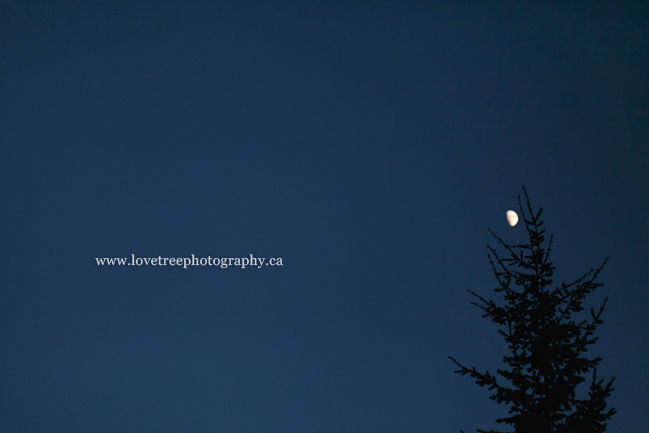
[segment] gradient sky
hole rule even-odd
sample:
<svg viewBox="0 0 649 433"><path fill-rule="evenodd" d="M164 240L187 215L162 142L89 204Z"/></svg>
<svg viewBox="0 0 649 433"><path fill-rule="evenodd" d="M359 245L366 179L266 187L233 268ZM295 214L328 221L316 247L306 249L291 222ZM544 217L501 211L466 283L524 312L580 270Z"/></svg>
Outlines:
<svg viewBox="0 0 649 433"><path fill-rule="evenodd" d="M557 283L570 281L610 257L591 305L610 297L593 353L603 357L599 376L617 378L610 404L618 410L607 430L613 433L643 432L649 424L649 230L649 8L631 3L507 6L505 2L449 2L433 7L424 2L323 5L319 2L172 2L1 2L0 11L0 430L4 432L443 432L492 428L506 409L487 399L489 392L456 373L447 355L480 368L496 368L505 348L495 329L470 302L469 288L491 298L495 283L487 259L488 227L513 244L526 239L521 224L511 229L504 218L526 186L534 207L543 207L546 229L553 235ZM96 266L95 257L181 257L190 255L282 257L285 266L254 269L119 267Z"/></svg>

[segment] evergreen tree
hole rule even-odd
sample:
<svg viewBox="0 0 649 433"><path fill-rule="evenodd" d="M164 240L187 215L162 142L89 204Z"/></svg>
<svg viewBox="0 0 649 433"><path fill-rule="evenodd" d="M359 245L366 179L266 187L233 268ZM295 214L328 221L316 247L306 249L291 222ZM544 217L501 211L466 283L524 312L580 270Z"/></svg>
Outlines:
<svg viewBox="0 0 649 433"><path fill-rule="evenodd" d="M506 252L506 257L502 257L489 245L489 259L499 286L493 290L504 299L498 303L486 299L472 291L468 290L477 300L471 303L484 311L484 317L497 324L508 346L508 353L502 358L506 368L497 370L497 376L488 372L480 373L475 367L467 368L453 358L449 357L459 368L456 373L470 376L481 386L493 391L490 399L510 406L509 416L495 420L513 427L515 433L604 433L608 420L617 412L612 408L607 410L606 399L611 395L613 378L605 384L603 379L597 379L597 367L602 358L585 356L589 347L599 339L594 334L601 321L607 298L598 310L590 309L590 315L581 319L577 317L584 309L583 303L586 297L602 284L594 282L608 259L596 270L592 269L574 282L552 287L552 278L555 268L549 260L552 244L552 236L546 246L540 208L535 215L524 187L527 213L523 210L520 195L518 199L520 211L529 237L529 243L524 245L508 245L493 232L489 230ZM587 397L579 399L575 389L586 380L584 376L590 376L590 387ZM494 431L477 430L482 433L501 433Z"/></svg>

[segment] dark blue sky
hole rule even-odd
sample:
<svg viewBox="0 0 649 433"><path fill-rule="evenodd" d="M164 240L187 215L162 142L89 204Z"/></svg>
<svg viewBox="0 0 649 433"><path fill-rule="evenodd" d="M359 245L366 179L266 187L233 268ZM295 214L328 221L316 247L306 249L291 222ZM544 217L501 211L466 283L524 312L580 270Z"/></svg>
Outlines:
<svg viewBox="0 0 649 433"><path fill-rule="evenodd" d="M28 2L6 1L0 7L0 273L0 430L8 432L437 432L486 429L506 410L487 399L488 392L455 373L448 354L472 366L495 368L504 352L504 342L473 306L467 288L490 297L495 283L486 257L489 227L513 244L525 239L522 226L508 227L504 211L515 208L524 184L535 207L543 206L546 227L555 237L556 283L571 280L610 257L591 305L610 297L594 353L603 357L599 375L618 377L610 403L618 410L607 430L614 433L644 431L649 423L649 315L649 211L649 7L631 4L507 6L503 3L455 2L433 8L422 2L363 5L253 2L196 4ZM285 266L248 269L96 266L95 257L182 257L190 255L281 257Z"/></svg>

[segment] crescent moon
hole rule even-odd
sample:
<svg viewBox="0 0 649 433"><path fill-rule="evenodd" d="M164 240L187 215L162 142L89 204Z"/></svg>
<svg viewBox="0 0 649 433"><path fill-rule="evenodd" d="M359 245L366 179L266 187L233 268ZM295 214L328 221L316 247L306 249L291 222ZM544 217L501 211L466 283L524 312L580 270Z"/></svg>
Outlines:
<svg viewBox="0 0 649 433"><path fill-rule="evenodd" d="M507 220L510 226L513 227L517 224L519 219L517 213L511 210L508 210L506 213Z"/></svg>

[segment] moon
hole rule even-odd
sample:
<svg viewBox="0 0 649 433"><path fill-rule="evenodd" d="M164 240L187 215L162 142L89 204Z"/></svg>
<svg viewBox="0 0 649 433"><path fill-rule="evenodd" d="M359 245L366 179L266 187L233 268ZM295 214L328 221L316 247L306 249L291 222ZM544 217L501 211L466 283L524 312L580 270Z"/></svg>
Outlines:
<svg viewBox="0 0 649 433"><path fill-rule="evenodd" d="M511 210L508 210L506 213L507 220L510 226L513 227L518 223L518 216L516 212Z"/></svg>

